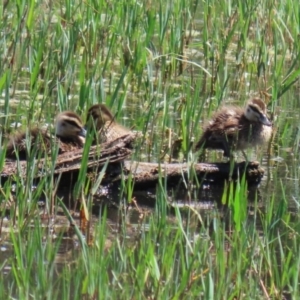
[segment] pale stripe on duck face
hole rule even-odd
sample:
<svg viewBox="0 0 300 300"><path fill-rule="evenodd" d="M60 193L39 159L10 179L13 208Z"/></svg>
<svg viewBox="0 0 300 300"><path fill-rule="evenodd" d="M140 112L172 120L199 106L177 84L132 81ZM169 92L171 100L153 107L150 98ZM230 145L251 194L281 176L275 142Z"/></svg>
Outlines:
<svg viewBox="0 0 300 300"><path fill-rule="evenodd" d="M235 107L224 107L219 110L213 115L212 120L208 122L200 139L195 147L196 150L209 148L210 149L219 149L224 151L224 156L229 157L232 150L241 150L263 144L270 139L272 132L272 124L266 114L266 107L264 103L261 99L255 98L248 102L245 108Z"/></svg>
<svg viewBox="0 0 300 300"><path fill-rule="evenodd" d="M55 120L55 133L57 137L63 141L71 142L81 146L85 143L86 131L86 130L83 125L80 117L75 113L71 111L66 111L57 115L56 119Z"/></svg>
<svg viewBox="0 0 300 300"><path fill-rule="evenodd" d="M42 129L37 127L29 129L26 131L16 133L10 136L6 146L6 157L12 159L18 158L22 160L27 159L29 154L34 150L34 157L43 157L45 154L50 152L54 144L58 142L59 152L60 153L77 150L83 146L85 142L86 131L79 116L75 113L70 111L66 111L57 115L55 122L55 133L57 140L50 133L47 129ZM27 148L29 144L30 149Z"/></svg>

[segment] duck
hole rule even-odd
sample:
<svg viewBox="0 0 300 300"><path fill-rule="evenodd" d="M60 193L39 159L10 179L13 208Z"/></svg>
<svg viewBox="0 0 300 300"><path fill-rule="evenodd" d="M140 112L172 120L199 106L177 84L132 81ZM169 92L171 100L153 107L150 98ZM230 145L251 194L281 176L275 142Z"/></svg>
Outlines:
<svg viewBox="0 0 300 300"><path fill-rule="evenodd" d="M10 136L8 142L4 147L6 152L6 158L16 160L14 159L25 160L32 154L39 157L43 157L46 153L50 153L53 144L58 143L58 152L59 154L77 149L82 148L85 142L86 131L79 116L75 113L71 111L65 111L60 113L56 116L54 125L55 129L55 137L50 133L48 129L44 129L37 127L31 128L26 131L18 132Z"/></svg>
<svg viewBox="0 0 300 300"><path fill-rule="evenodd" d="M237 107L224 107L215 113L211 119L204 128L203 134L195 146L195 150L204 149L219 149L224 151L224 156L230 158L232 151L241 151L246 159L246 156L244 150L248 148L255 147L263 144L270 140L272 133L272 124L267 116L265 103L259 98L254 98L249 100L245 108Z"/></svg>
<svg viewBox="0 0 300 300"><path fill-rule="evenodd" d="M65 111L61 113L60 113L56 116L55 123L55 134L58 139L62 142L67 143L71 143L78 146L79 147L83 147L85 140L86 134L86 130L83 125L81 118L75 113L71 111Z"/></svg>
<svg viewBox="0 0 300 300"><path fill-rule="evenodd" d="M102 104L95 104L90 107L87 113L86 126L91 134L94 134L93 141L94 144L99 144L112 141L120 137L130 134L131 130L124 127L115 121L115 117L106 105Z"/></svg>

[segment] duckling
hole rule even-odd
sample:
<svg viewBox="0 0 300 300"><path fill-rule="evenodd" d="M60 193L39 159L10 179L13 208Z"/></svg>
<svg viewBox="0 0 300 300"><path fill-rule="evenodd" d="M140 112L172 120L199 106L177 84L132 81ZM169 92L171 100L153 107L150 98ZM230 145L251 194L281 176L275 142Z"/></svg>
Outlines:
<svg viewBox="0 0 300 300"><path fill-rule="evenodd" d="M90 129L94 128L93 132L97 134L94 139L94 144L107 142L112 141L120 137L131 133L131 130L128 129L119 124L115 120L115 118L109 109L103 104L95 104L89 108L87 115L86 126Z"/></svg>
<svg viewBox="0 0 300 300"><path fill-rule="evenodd" d="M66 143L71 143L78 146L78 147L82 147L83 146L85 142L86 130L83 126L81 119L77 114L71 111L66 111L61 113L60 113L56 116L55 123L55 135L59 138L61 142Z"/></svg>
<svg viewBox="0 0 300 300"><path fill-rule="evenodd" d="M266 105L260 98L254 98L247 103L245 109L238 107L224 107L215 113L212 119L204 129L202 136L195 147L196 150L208 148L213 149L220 149L224 151L224 156L229 157L232 149L236 151L241 150L246 158L244 151L246 148L253 147L260 145L266 142L270 139L272 132L272 124L266 114Z"/></svg>
<svg viewBox="0 0 300 300"><path fill-rule="evenodd" d="M17 133L11 136L6 146L6 158L13 159L19 158L21 160L26 160L32 150L36 150L36 154L43 155L50 152L51 146L56 142L59 146L59 153L70 151L83 147L85 140L86 131L83 127L81 119L76 113L70 111L66 111L58 114L55 120L55 134L56 138L50 134L47 129L33 128L27 131Z"/></svg>

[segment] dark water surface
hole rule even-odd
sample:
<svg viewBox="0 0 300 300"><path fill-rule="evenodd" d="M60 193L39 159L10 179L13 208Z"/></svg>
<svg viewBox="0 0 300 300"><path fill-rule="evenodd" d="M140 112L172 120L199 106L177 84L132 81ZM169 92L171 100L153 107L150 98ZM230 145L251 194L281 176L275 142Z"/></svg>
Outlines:
<svg viewBox="0 0 300 300"><path fill-rule="evenodd" d="M300 203L299 192L300 157L299 153L300 125L298 124L300 108L300 103L295 96L295 101L283 102L286 107L277 107L278 116L274 122L276 133L274 140L270 148L266 147L257 150L253 149L248 151L249 160L259 160L266 173L258 186L248 186L249 217L251 217L251 205L257 200L258 206L262 208L274 197L277 204L284 200L282 194L288 201L288 209L293 212L298 211ZM156 189L138 190L133 193L134 202L128 206L125 197L120 195L120 189L109 190L104 188L99 190L99 194L95 197L93 206L91 210L92 215L89 232L100 222L104 211L106 212L107 227L110 232L107 242L107 248L112 242L116 234L126 229L127 239L134 239L141 230L147 230L147 221L153 212L157 203L157 194ZM188 191L182 186L175 189L170 189L165 200L170 204L168 217L170 224L176 221L172 208L178 207L184 214L185 208L190 207L199 212L202 217L217 213L223 214L225 206L221 204L224 188L223 183L204 183L200 189L193 188ZM70 220L62 213L51 217L42 214L45 204L41 198L41 213L42 223L50 228L48 233L54 237L61 232L65 232L57 259L57 263L72 261L76 252L80 248ZM7 239L10 229L10 217L6 216L3 220L2 227L2 244L0 250L0 264L13 255L11 244ZM75 222L80 228L80 221L78 207L74 207L74 203L69 188L63 188L58 191L58 195L73 212ZM210 154L210 159L218 159L219 155ZM8 266L2 272L8 272ZM290 92L286 97L292 97ZM242 160L239 155L236 160Z"/></svg>

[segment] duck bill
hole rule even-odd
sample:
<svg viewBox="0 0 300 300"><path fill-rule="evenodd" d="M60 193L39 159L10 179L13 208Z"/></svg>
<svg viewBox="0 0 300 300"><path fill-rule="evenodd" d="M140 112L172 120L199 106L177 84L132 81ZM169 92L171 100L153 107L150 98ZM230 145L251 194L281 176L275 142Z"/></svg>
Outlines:
<svg viewBox="0 0 300 300"><path fill-rule="evenodd" d="M268 118L264 115L261 115L260 118L260 122L265 125L268 126L272 126L272 124Z"/></svg>
<svg viewBox="0 0 300 300"><path fill-rule="evenodd" d="M87 132L85 128L83 127L82 126L80 133L79 131L79 136L84 137L86 137Z"/></svg>

